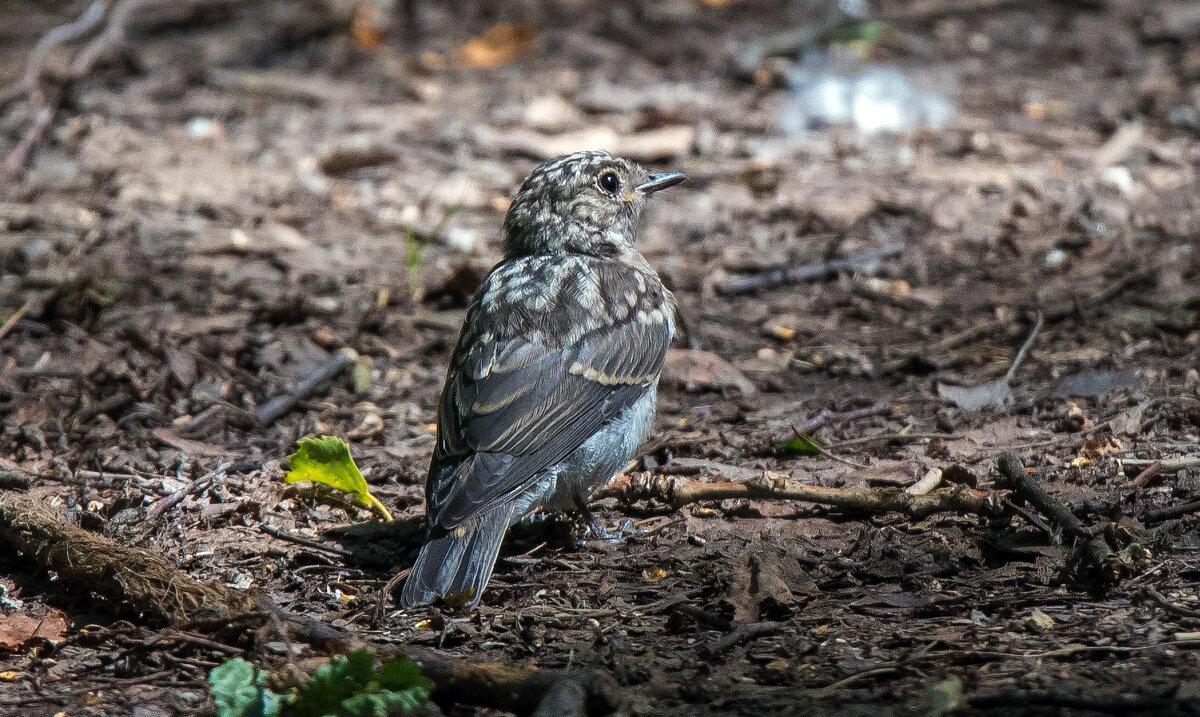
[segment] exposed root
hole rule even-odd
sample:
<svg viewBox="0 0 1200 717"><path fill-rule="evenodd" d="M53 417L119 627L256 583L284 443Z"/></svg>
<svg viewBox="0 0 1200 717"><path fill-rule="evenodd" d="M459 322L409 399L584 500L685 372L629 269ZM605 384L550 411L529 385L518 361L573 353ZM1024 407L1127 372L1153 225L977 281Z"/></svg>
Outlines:
<svg viewBox="0 0 1200 717"><path fill-rule="evenodd" d="M7 491L0 494L0 539L44 568L56 572L59 581L75 590L99 594L124 610L158 621L179 621L215 614L234 614L255 610L257 596L215 583L201 583L185 576L163 557L142 549L127 547L74 525L32 495Z"/></svg>

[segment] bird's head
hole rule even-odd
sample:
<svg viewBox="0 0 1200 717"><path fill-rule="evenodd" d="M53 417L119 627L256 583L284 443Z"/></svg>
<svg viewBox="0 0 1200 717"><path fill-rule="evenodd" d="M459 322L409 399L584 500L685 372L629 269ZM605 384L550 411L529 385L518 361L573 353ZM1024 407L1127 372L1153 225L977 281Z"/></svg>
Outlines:
<svg viewBox="0 0 1200 717"><path fill-rule="evenodd" d="M632 249L640 214L650 194L684 181L684 175L677 173L653 173L630 161L604 152L581 152L552 159L539 166L525 179L514 198L504 222L505 256L509 258L544 253L575 253L611 257Z"/></svg>

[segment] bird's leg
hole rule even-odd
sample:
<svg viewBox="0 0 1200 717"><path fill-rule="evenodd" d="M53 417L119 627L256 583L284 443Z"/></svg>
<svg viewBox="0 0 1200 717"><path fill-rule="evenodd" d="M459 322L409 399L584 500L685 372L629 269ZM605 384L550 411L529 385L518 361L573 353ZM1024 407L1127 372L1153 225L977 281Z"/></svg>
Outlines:
<svg viewBox="0 0 1200 717"><path fill-rule="evenodd" d="M607 531L600 519L587 507L586 499L578 493L573 494L573 500L575 507L585 519L588 529L594 537L600 540L612 542L620 540L620 536L615 536Z"/></svg>

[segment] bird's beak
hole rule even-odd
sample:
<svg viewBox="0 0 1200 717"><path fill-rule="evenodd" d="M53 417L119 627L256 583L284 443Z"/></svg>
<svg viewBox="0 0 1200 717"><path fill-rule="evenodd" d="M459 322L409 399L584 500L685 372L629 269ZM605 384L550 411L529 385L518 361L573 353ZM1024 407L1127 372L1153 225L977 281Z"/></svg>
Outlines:
<svg viewBox="0 0 1200 717"><path fill-rule="evenodd" d="M660 190L674 186L684 181L686 178L684 174L676 172L658 172L649 174L647 181L637 186L637 189L646 194L651 194Z"/></svg>

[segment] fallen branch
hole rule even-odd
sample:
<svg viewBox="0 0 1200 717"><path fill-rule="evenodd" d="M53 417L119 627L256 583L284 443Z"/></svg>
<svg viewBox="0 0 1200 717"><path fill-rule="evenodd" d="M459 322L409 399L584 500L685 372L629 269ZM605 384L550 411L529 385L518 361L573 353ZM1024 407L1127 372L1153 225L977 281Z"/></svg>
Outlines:
<svg viewBox="0 0 1200 717"><path fill-rule="evenodd" d="M840 449L852 446L856 446L882 442L912 442L929 439L941 439L948 440L956 438L953 434L945 433L913 433L882 434L851 439L826 446L827 449Z"/></svg>
<svg viewBox="0 0 1200 717"><path fill-rule="evenodd" d="M1200 618L1200 610L1192 609L1172 603L1152 586L1147 585L1143 587L1143 593L1149 597L1152 601L1170 612L1189 618Z"/></svg>
<svg viewBox="0 0 1200 717"><path fill-rule="evenodd" d="M992 495L963 486L924 495L913 495L899 489L888 487L865 489L801 485L780 474L767 472L761 477L750 481L705 483L677 477L656 476L647 472L611 485L594 494L593 499L618 498L627 503L642 500L660 500L676 508L696 502L733 499L774 500L795 500L873 514L896 512L915 519L922 519L936 513L951 512L998 517L1002 512L1001 506Z"/></svg>
<svg viewBox="0 0 1200 717"><path fill-rule="evenodd" d="M1015 496L1027 502L1049 518L1059 532L1070 537L1082 546L1081 554L1089 565L1103 581L1111 583L1119 581L1126 571L1126 567L1112 551L1101 535L1093 535L1080 520L1059 501L1044 490L1033 475L1027 472L1021 460L1013 454L1005 454L999 459L998 468L1007 483L1006 487L1011 489Z"/></svg>
<svg viewBox="0 0 1200 717"><path fill-rule="evenodd" d="M717 293L727 297L745 294L760 290L817 279L840 271L855 271L872 272L881 261L899 256L903 248L901 244L893 243L838 259L814 263L796 267L775 269L759 273L734 278L716 287Z"/></svg>

